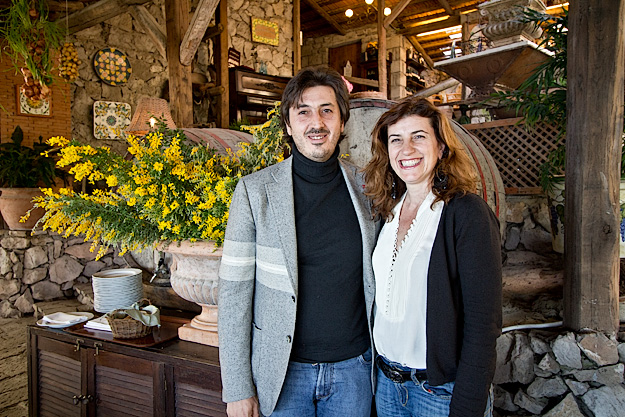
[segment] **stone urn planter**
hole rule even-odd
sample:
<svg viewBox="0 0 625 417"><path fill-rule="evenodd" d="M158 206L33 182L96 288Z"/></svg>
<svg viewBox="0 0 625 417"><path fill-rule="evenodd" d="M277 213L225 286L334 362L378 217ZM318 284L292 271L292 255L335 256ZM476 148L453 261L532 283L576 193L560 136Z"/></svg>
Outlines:
<svg viewBox="0 0 625 417"><path fill-rule="evenodd" d="M490 0L478 6L481 14L488 17L488 24L482 30L484 36L491 40L496 47L524 40L535 41L542 33L542 29L532 24L520 22L523 9L527 8L536 10L540 12L546 12L546 7L542 0Z"/></svg>
<svg viewBox="0 0 625 417"><path fill-rule="evenodd" d="M203 241L197 242L183 241L160 245L160 250L172 254L171 275L170 279L173 290L184 299L200 305L202 309L201 314L193 318L190 324L180 327L178 332L180 339L213 346L218 346L217 322L218 312L217 302L218 290L218 274L222 253L222 248L217 248L213 241Z"/></svg>
<svg viewBox="0 0 625 417"><path fill-rule="evenodd" d="M39 208L32 211L28 220L24 223L20 223L20 218L24 216L28 210L33 208L32 198L43 195L39 188L0 188L0 212L10 230L31 230L39 219L44 215L45 211Z"/></svg>

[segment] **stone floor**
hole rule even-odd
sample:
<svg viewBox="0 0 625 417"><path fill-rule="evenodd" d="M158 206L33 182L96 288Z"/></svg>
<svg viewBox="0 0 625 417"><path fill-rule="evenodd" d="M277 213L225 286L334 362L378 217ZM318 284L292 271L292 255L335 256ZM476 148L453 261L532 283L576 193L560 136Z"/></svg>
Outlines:
<svg viewBox="0 0 625 417"><path fill-rule="evenodd" d="M555 257L543 257L531 252L510 252L504 268L503 290L504 298L504 327L524 323L540 323L561 320L562 275L561 258ZM23 318L11 319L0 319L0 417L27 417L27 387L26 326L37 322L33 316ZM36 313L39 317L56 312L85 311L88 307L75 299L36 303Z"/></svg>

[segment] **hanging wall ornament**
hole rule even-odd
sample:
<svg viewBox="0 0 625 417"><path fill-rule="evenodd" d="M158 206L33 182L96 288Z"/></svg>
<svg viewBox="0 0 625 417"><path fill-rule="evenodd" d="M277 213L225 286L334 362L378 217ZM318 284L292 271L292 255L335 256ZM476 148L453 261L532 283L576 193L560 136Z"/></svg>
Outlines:
<svg viewBox="0 0 625 417"><path fill-rule="evenodd" d="M115 48L105 48L95 53L93 64L95 72L104 83L114 86L124 84L129 80L132 70L130 63L126 54Z"/></svg>

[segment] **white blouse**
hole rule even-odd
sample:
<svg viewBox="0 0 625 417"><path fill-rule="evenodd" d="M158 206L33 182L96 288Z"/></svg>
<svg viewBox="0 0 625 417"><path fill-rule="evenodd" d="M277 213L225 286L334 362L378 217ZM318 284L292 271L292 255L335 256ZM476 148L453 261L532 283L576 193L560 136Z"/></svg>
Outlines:
<svg viewBox="0 0 625 417"><path fill-rule="evenodd" d="M405 194L393 210L394 217L390 223L385 223L380 233L372 259L376 282L373 337L377 352L390 360L411 368L426 369L426 324L427 278L431 252L443 209L444 204L441 200L431 207L435 197L431 191L419 208L417 214L401 244L396 246L399 217L405 198Z"/></svg>

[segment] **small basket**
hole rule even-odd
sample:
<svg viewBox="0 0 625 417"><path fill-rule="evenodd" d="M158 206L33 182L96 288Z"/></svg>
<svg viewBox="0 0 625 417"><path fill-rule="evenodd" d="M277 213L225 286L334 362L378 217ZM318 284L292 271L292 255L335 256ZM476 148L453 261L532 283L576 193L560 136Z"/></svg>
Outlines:
<svg viewBox="0 0 625 417"><path fill-rule="evenodd" d="M129 339L145 337L152 332L152 326L147 326L140 321L128 316L121 318L114 318L107 315L106 317L111 329L114 338L123 339ZM117 309L109 314L114 315L119 311Z"/></svg>
<svg viewBox="0 0 625 417"><path fill-rule="evenodd" d="M114 338L123 339L129 339L145 337L151 333L154 326L148 326L140 321L133 318L126 312L126 309L117 309L107 314L106 318L111 328L112 332ZM150 301L144 297L137 303L140 308L150 305Z"/></svg>

